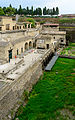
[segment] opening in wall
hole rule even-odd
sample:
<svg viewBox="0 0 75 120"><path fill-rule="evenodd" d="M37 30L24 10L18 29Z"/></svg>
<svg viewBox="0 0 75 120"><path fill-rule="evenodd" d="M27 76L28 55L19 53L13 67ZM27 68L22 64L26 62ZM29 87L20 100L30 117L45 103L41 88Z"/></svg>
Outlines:
<svg viewBox="0 0 75 120"><path fill-rule="evenodd" d="M48 50L49 48L49 44L46 44L47 48Z"/></svg>
<svg viewBox="0 0 75 120"><path fill-rule="evenodd" d="M63 42L63 40L60 41Z"/></svg>

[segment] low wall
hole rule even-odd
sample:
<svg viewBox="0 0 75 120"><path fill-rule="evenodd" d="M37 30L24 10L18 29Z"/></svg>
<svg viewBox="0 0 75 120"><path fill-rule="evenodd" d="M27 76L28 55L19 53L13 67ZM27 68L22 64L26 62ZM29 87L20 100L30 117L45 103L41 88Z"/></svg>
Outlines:
<svg viewBox="0 0 75 120"><path fill-rule="evenodd" d="M75 59L75 56L71 56L62 55L58 56L62 58L74 59Z"/></svg>
<svg viewBox="0 0 75 120"><path fill-rule="evenodd" d="M30 91L34 83L35 84L38 80L39 78L42 74L42 65L40 60L37 61L33 64L35 65L30 66L28 69L23 72L23 74L18 78L20 79L17 79L11 83L10 84L6 84L0 91L0 120L9 120L12 118L7 116L11 113L11 112L13 109L14 108L15 110L16 106L21 106L17 103L21 101L21 97L24 91L25 90Z"/></svg>

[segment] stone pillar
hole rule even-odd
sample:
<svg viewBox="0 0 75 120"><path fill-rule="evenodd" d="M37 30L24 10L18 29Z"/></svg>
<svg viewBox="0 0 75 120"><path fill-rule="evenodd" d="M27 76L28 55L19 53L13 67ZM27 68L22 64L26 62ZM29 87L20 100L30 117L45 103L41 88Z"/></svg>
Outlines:
<svg viewBox="0 0 75 120"><path fill-rule="evenodd" d="M31 25L30 23L30 27L31 29Z"/></svg>
<svg viewBox="0 0 75 120"><path fill-rule="evenodd" d="M27 25L27 30L28 28L28 23Z"/></svg>

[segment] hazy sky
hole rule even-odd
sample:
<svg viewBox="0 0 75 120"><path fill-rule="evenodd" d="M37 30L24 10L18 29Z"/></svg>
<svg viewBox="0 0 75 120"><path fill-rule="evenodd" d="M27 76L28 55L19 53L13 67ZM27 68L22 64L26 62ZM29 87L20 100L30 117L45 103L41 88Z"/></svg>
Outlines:
<svg viewBox="0 0 75 120"><path fill-rule="evenodd" d="M1 7L8 6L9 6L10 2L11 3L13 7L17 7L17 9L20 4L21 4L23 8L29 6L30 8L33 4L34 8L37 7L41 7L42 8L46 6L46 7L50 8L57 7L58 6L60 10L60 14L69 13L73 14L72 13L74 14L75 12L75 0L0 0L0 5Z"/></svg>

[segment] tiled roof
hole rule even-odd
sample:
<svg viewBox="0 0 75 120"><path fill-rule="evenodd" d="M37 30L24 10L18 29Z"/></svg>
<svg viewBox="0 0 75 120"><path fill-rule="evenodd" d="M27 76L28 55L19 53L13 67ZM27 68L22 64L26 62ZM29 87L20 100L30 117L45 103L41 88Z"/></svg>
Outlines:
<svg viewBox="0 0 75 120"><path fill-rule="evenodd" d="M59 24L52 24L46 23L48 24L44 24L44 26L59 26Z"/></svg>

